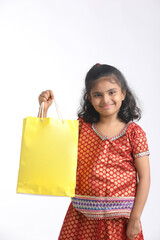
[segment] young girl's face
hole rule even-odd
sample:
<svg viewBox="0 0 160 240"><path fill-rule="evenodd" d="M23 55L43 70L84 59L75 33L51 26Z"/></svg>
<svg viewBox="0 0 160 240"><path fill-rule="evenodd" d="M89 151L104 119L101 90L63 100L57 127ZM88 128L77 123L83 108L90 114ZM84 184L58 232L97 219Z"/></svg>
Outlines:
<svg viewBox="0 0 160 240"><path fill-rule="evenodd" d="M91 90L90 93L90 99L91 103L95 109L100 115L100 117L104 116L108 116L115 115L117 118L118 114L118 113L122 104L122 102L125 98L125 92L122 92L120 87L117 83L114 75L110 75L112 76L102 77L96 80L95 84Z"/></svg>

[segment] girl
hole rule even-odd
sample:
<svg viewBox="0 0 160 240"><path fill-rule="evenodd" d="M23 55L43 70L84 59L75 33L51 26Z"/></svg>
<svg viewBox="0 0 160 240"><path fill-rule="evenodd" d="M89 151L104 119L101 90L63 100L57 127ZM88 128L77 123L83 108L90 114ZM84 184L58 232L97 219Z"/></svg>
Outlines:
<svg viewBox="0 0 160 240"><path fill-rule="evenodd" d="M136 101L122 73L115 67L103 64L95 64L88 72L85 79L85 89L81 108L78 113L79 129L78 164L77 171L76 194L69 207L59 236L59 240L104 240L110 239L114 240L139 239L144 239L142 231L140 218L148 195L150 183L149 151L145 131L136 123L132 120L141 118L141 111L137 106ZM47 116L47 111L54 98L52 91L48 90L40 94L39 99L39 103L44 102L44 115Z"/></svg>

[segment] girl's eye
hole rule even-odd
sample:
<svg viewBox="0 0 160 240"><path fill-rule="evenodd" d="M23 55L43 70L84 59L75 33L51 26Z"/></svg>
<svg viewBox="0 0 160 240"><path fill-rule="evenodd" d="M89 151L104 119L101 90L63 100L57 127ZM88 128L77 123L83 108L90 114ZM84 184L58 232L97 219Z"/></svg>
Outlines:
<svg viewBox="0 0 160 240"><path fill-rule="evenodd" d="M112 91L108 93L112 94L110 95L112 95L116 92Z"/></svg>
<svg viewBox="0 0 160 240"><path fill-rule="evenodd" d="M98 94L98 93L93 96L95 97L100 97L101 95L102 94Z"/></svg>

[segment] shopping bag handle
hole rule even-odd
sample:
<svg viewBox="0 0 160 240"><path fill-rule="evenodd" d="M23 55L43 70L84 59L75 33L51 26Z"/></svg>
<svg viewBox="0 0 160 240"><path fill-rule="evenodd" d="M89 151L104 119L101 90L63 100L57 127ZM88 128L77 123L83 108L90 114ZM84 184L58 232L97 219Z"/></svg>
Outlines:
<svg viewBox="0 0 160 240"><path fill-rule="evenodd" d="M62 120L64 124L65 122L63 118L58 105L55 100L54 98L53 102L54 101L57 114L59 119L63 119ZM40 119L40 113L41 115L41 121L43 121L44 115L43 117L44 109L44 102L42 102L39 109L38 116Z"/></svg>

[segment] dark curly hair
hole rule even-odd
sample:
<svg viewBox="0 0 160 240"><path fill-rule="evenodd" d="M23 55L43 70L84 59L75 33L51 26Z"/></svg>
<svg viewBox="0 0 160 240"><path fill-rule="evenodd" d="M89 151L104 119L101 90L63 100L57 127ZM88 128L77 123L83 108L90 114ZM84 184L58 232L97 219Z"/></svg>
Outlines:
<svg viewBox="0 0 160 240"><path fill-rule="evenodd" d="M122 101L122 104L120 109L118 113L118 117L124 122L127 123L132 120L132 121L135 119L140 120L141 116L141 109L137 106L136 99L128 85L126 80L122 73L116 68L112 66L104 64L96 64L88 71L85 80L85 87L79 110L78 111L78 117L83 118L84 121L90 123L96 123L100 120L100 116L99 114L94 108L91 103L89 99L91 89L92 89L95 83L95 81L101 77L114 75L117 83L121 88L122 93L124 90L126 93L125 100Z"/></svg>

